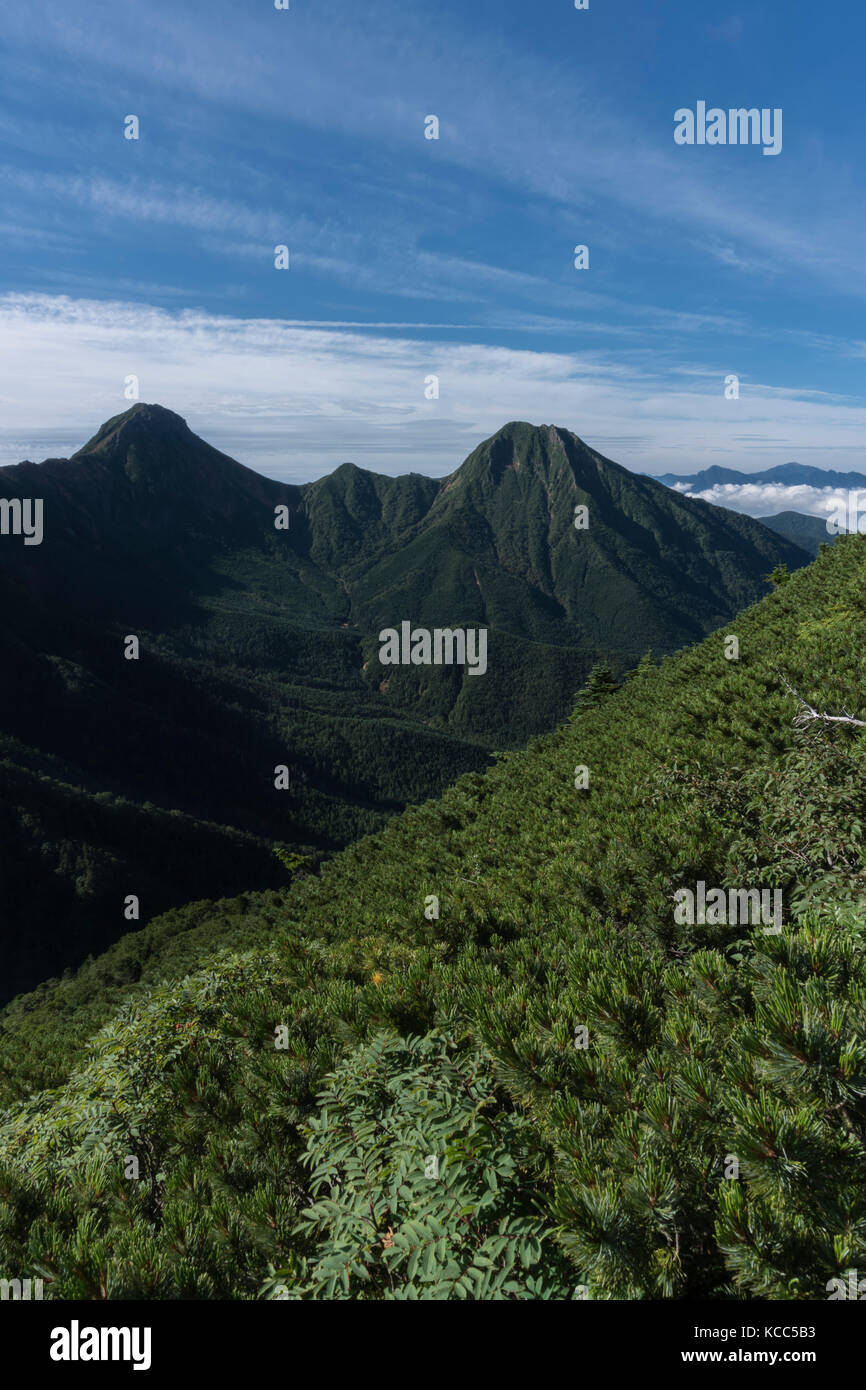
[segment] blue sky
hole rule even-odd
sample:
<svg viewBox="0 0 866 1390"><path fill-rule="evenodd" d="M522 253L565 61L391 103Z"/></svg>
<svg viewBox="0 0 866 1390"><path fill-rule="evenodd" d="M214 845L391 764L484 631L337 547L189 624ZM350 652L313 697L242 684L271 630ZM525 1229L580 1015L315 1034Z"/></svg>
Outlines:
<svg viewBox="0 0 866 1390"><path fill-rule="evenodd" d="M792 460L847 469L864 468L866 305L862 68L866 21L858 4L758 3L732 10L687 0L595 0L582 12L570 0L294 1L282 12L269 0L135 4L80 0L73 6L20 7L2 18L0 163L6 197L0 219L0 462L72 452L105 418L125 408L124 380L136 374L142 398L169 405L210 441L275 477L313 478L347 458L383 472L449 473L479 440L512 417L561 424L637 472L690 471L716 463L750 470ZM759 147L676 146L674 111L707 104L783 109L783 152L766 158ZM574 245L589 245L590 269L574 270ZM274 245L290 247L290 270L274 269ZM124 140L124 117L139 116L140 140ZM425 116L439 118L439 140L424 139ZM727 375L739 376L739 400L724 398ZM428 375L439 376L439 399L424 398Z"/></svg>

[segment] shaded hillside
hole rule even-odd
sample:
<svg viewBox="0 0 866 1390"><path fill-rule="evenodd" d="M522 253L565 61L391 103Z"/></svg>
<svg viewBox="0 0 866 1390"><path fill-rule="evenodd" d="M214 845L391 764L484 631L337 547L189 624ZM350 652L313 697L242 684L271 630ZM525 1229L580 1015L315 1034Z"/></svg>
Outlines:
<svg viewBox="0 0 866 1390"><path fill-rule="evenodd" d="M827 1282L866 1260L862 1167L866 1151L866 874L862 852L866 797L863 732L853 724L793 723L800 707L784 680L821 711L866 714L866 539L849 536L701 644L638 674L558 729L390 823L278 896L190 907L118 945L74 979L47 987L3 1012L1 1040L7 1107L0 1122L0 1266L41 1272L48 1297L536 1298L826 1299ZM778 933L734 916L688 922L675 915L678 893L698 887L781 894ZM739 660L725 659L729 632L739 637ZM140 1158L137 1181L123 1176L129 1154ZM27 1095L41 1079L60 1089Z"/></svg>
<svg viewBox="0 0 866 1390"><path fill-rule="evenodd" d="M762 523L810 553L813 557L817 555L821 545L833 543L837 533L827 531L826 518L790 511L784 511L777 514L758 518Z"/></svg>
<svg viewBox="0 0 866 1390"><path fill-rule="evenodd" d="M447 480L378 477L348 465L304 488L269 481L210 447L169 410L142 404L107 422L74 458L0 469L0 497L40 498L44 509L42 544L30 546L17 534L0 535L0 723L5 834L0 870L6 913L0 944L0 976L5 997L103 948L125 928L124 901L139 896L142 921L191 897L278 886L286 877L270 850L275 841L318 857L376 828L398 809L439 792L464 771L485 766L491 749L516 745L562 718L594 661L606 657L620 671L648 648L668 652L700 636L765 591L764 576L780 562L796 567L804 553L745 518L684 499L601 458L566 431L511 424L483 445ZM484 626L489 638L488 673L471 679L461 667L380 666L378 633L405 620L428 627ZM577 504L589 507L588 530L572 526ZM138 660L124 657L131 635L141 644ZM287 768L288 788L274 786L279 767ZM282 506L288 528L274 526Z"/></svg>

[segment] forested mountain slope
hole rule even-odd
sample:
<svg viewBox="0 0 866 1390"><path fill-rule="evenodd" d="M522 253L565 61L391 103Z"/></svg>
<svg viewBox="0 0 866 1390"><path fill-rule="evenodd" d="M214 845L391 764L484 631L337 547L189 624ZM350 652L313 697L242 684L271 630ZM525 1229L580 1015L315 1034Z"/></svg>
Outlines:
<svg viewBox="0 0 866 1390"><path fill-rule="evenodd" d="M605 657L620 671L651 646L661 654L693 641L765 591L768 571L805 562L806 554L751 520L676 495L603 459L566 431L520 424L504 427L447 479L379 477L350 465L301 488L266 479L207 445L174 412L141 403L105 424L74 458L0 469L0 499L41 498L44 513L40 545L13 533L0 535L0 829L0 901L0 1001L97 952L128 929L127 898L137 897L141 922L193 898L280 887L287 878L272 852L275 841L317 858L380 826L398 809L438 793L466 771L485 767L492 749L517 746L563 717L594 661ZM486 674L473 678L460 666L381 666L378 633L404 621L427 627L483 627L490 637ZM572 525L577 505L589 507L586 531ZM139 641L138 659L126 659L130 636ZM280 767L289 786L274 785Z"/></svg>
<svg viewBox="0 0 866 1390"><path fill-rule="evenodd" d="M793 511L784 511L777 514L758 518L762 523L807 551L813 557L817 555L822 544L832 544L838 532L828 531L826 518Z"/></svg>
<svg viewBox="0 0 866 1390"><path fill-rule="evenodd" d="M405 812L281 894L171 914L71 980L19 1001L2 1016L6 1107L0 1125L0 1268L43 1275L47 1295L65 1297L660 1298L826 1298L827 1281L866 1260L866 991L863 839L866 793L862 729L850 722L793 724L800 692L817 711L866 718L866 539L848 536L699 646L637 672L623 687L482 775L469 774L439 800ZM781 931L742 921L678 922L677 893L713 889L781 892ZM28 1076L47 1078L55 1089L28 1094ZM245 949L214 953L217 942L230 948L234 922Z"/></svg>

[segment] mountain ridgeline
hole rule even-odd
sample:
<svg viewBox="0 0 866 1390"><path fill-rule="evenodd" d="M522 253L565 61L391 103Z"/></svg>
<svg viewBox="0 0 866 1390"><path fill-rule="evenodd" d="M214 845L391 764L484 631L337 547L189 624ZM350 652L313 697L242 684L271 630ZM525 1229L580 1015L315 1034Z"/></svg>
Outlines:
<svg viewBox="0 0 866 1390"><path fill-rule="evenodd" d="M866 490L866 474L855 471L845 472L792 462L753 472L745 472L717 465L689 474L669 474L654 475L657 480L671 487L688 486L691 490L699 492L719 485L774 484L785 486L807 486L821 489Z"/></svg>
<svg viewBox="0 0 866 1390"><path fill-rule="evenodd" d="M762 523L805 550L814 557L818 554L822 545L834 543L839 531L828 529L826 518L788 510L773 515L763 516L759 518Z"/></svg>
<svg viewBox="0 0 866 1390"><path fill-rule="evenodd" d="M660 656L698 640L765 592L768 572L807 563L805 551L744 516L678 495L603 458L566 429L511 423L478 447L449 478L384 477L347 465L303 487L268 480L207 445L171 410L141 403L105 424L74 457L0 468L5 524L0 539L0 633L5 657L0 674L2 996L7 997L107 946L133 924L191 899L280 887L287 880L275 844L314 861L381 825L400 808L438 794L464 772L484 768L493 750L515 746L564 719L593 664L605 660L620 674L650 648ZM379 632L407 621L415 627L487 630L487 670L474 680L461 665L381 665ZM41 544L15 533L13 499L42 499ZM287 767L288 786L276 786L278 767ZM585 508L585 529L575 527L576 508Z"/></svg>

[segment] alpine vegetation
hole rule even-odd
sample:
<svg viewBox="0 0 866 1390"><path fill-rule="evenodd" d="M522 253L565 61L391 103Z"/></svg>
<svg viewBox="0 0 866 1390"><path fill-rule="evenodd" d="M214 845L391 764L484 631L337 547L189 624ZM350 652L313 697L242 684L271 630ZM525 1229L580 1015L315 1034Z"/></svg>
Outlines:
<svg viewBox="0 0 866 1390"><path fill-rule="evenodd" d="M46 1299L675 1300L821 1300L866 1264L866 1190L862 1180L866 1115L866 776L862 653L866 640L866 537L847 535L737 618L739 660L725 661L721 630L659 664L649 654L621 677L599 663L574 702L574 717L400 816L324 863L287 856L289 887L177 909L125 936L104 954L0 1012L0 1270L38 1270ZM681 893L682 921L672 921L671 901Z"/></svg>

